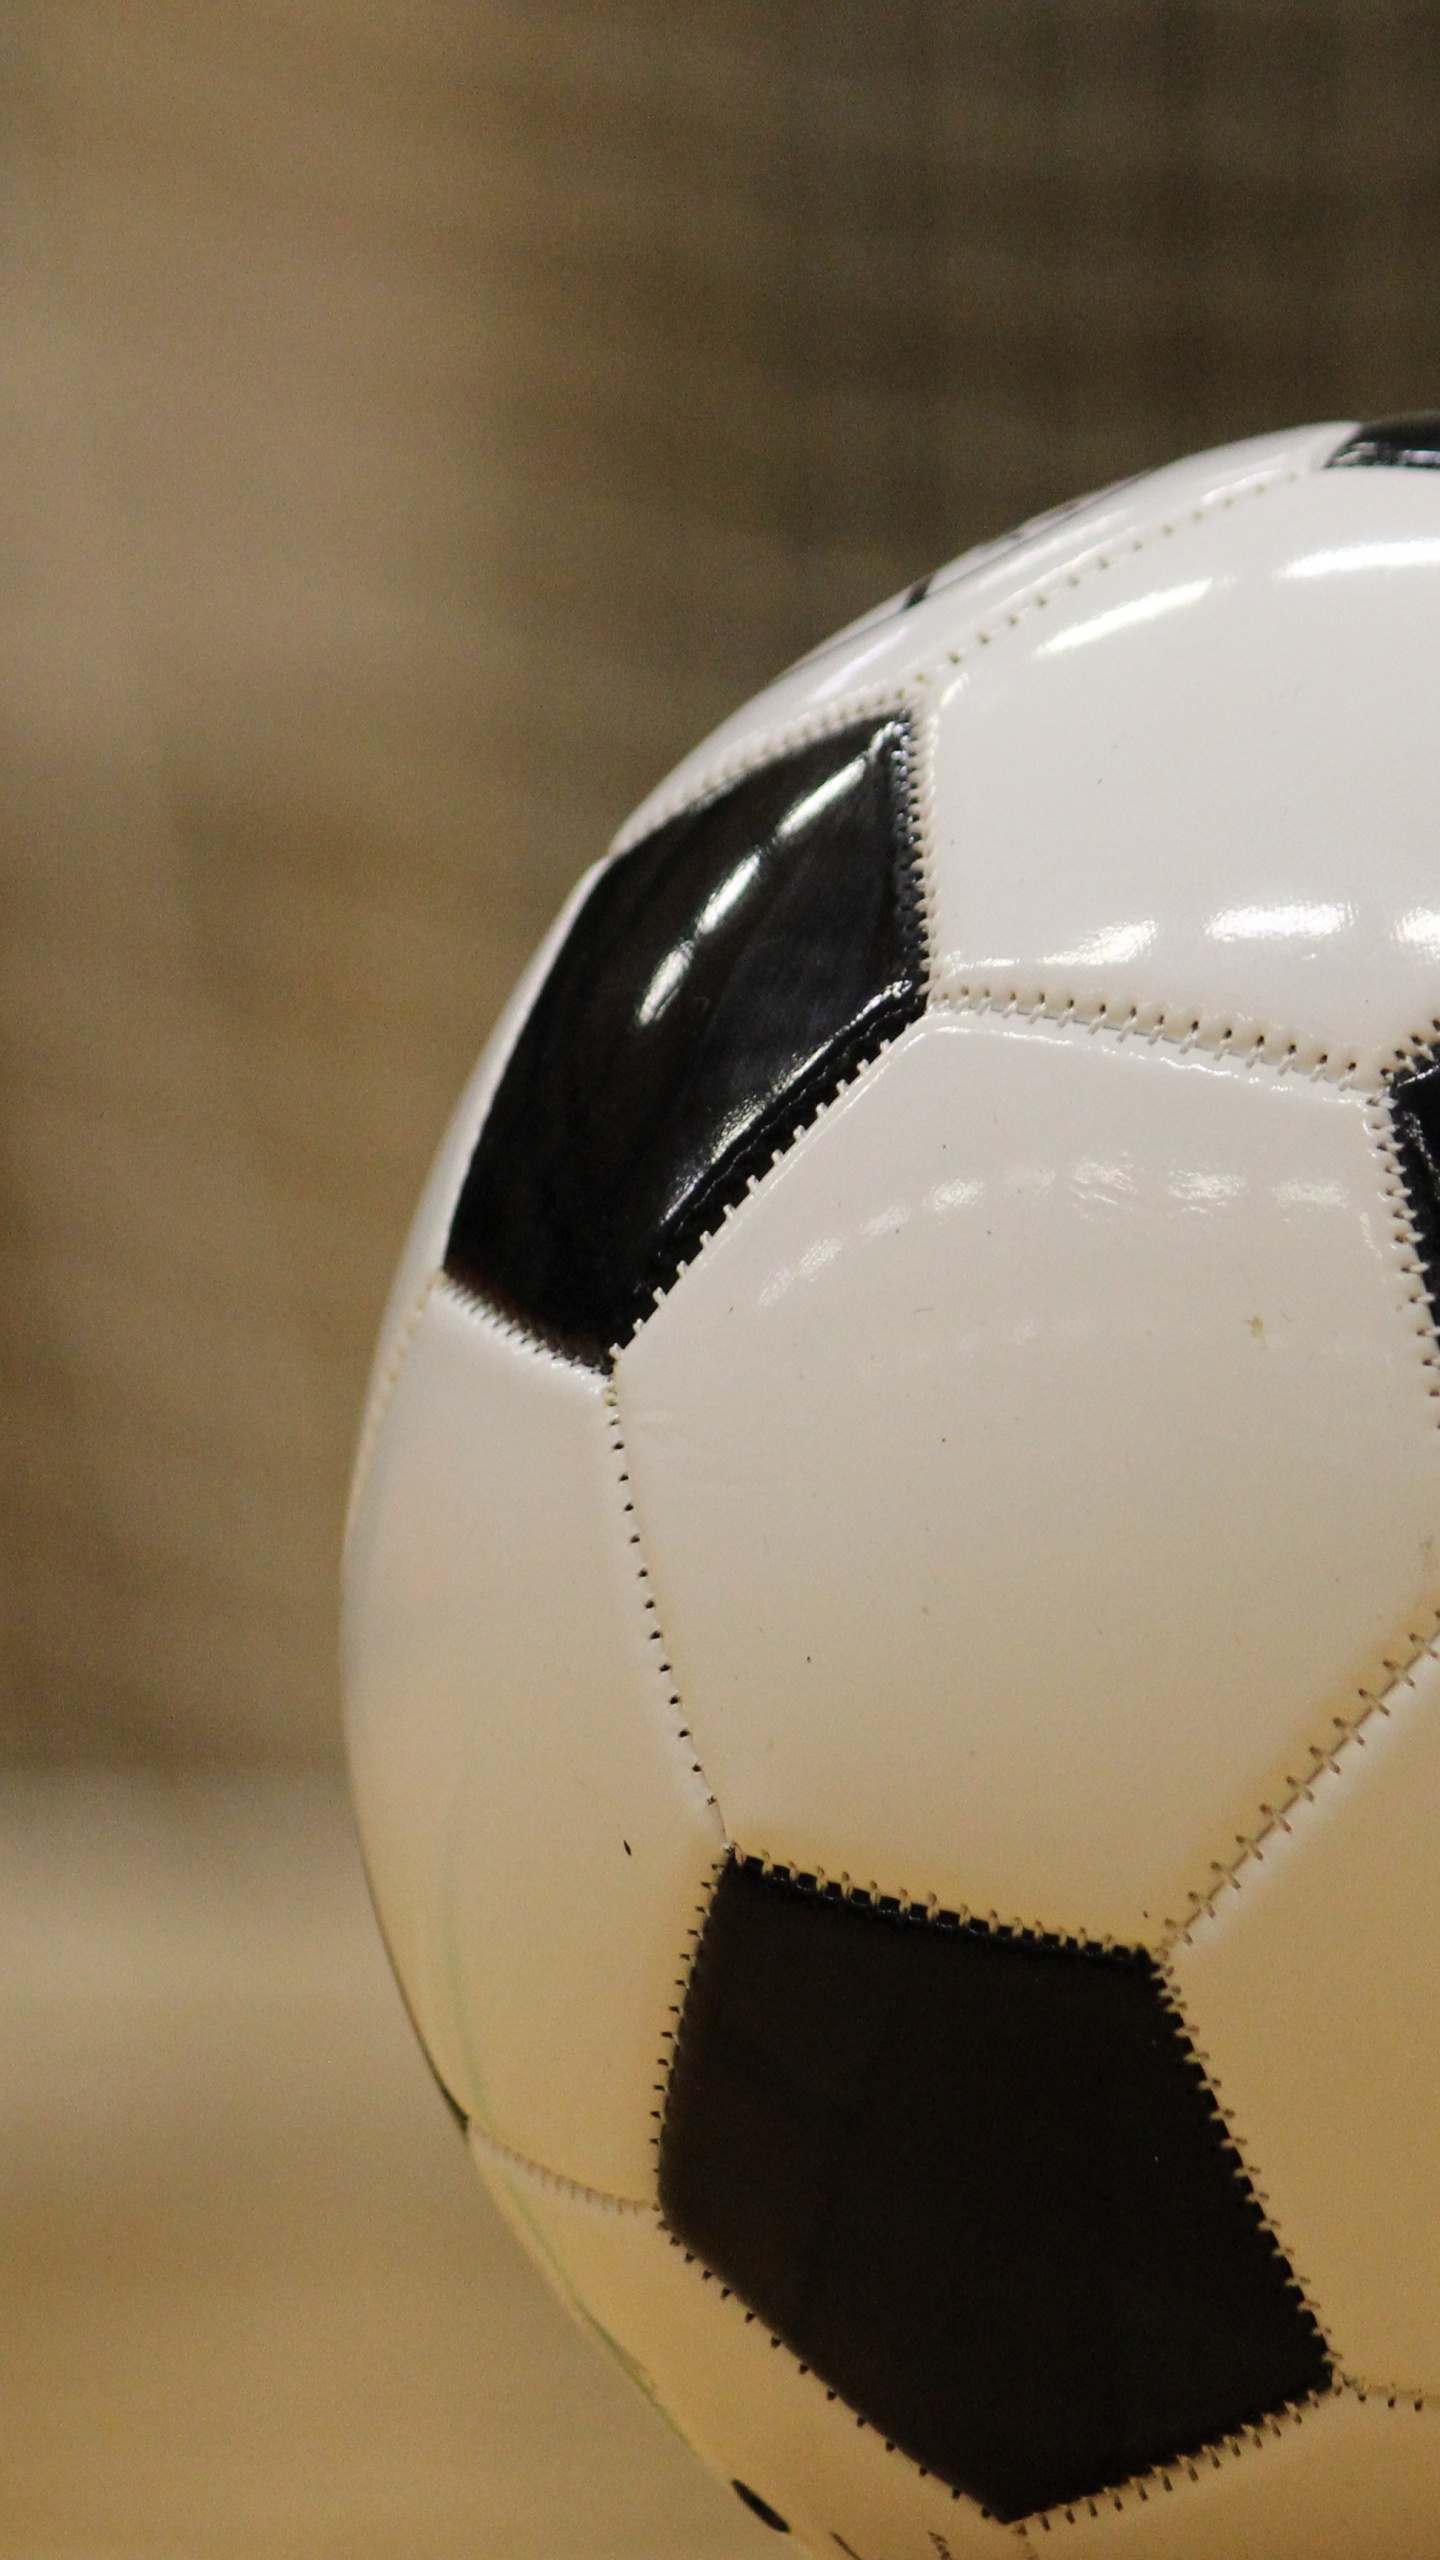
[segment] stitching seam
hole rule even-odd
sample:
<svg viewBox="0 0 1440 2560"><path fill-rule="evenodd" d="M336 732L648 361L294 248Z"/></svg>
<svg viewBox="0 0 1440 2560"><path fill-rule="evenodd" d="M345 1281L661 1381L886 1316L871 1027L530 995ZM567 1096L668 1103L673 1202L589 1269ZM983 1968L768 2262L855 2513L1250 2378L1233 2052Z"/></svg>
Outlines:
<svg viewBox="0 0 1440 2560"><path fill-rule="evenodd" d="M1074 995L964 981L941 989L933 1000L931 1011L1047 1022L1058 1027L1170 1045L1183 1055L1194 1051L1233 1058L1238 1065L1263 1065L1278 1073L1297 1073L1313 1080L1350 1088L1360 1082L1361 1061L1354 1051L1340 1056L1287 1035L1224 1015L1206 1016L1184 1007L1178 1013L1161 1004L1113 1006L1103 995Z"/></svg>
<svg viewBox="0 0 1440 2560"><path fill-rule="evenodd" d="M826 734L876 710L917 708L916 687L925 688L948 667L961 665L970 650L988 646L1055 599L1158 542L1282 486L1299 484L1310 472L1293 467L1239 489L1226 490L1191 509L1155 523L1058 576L1053 573L1018 595L1012 606L996 619L971 628L963 641L888 686L864 689L821 711L798 714L789 722L743 741L697 775L645 803L614 839L612 851L623 851L682 810L699 805L732 782L786 750Z"/></svg>
<svg viewBox="0 0 1440 2560"><path fill-rule="evenodd" d="M1229 489L1173 516L1162 519L1100 552L1081 566L1038 583L995 620L972 629L964 641L948 650L940 663L960 666L971 649L990 645L1061 595L1088 584L1095 576L1152 547L1239 505L1259 500L1277 488L1298 483L1310 476L1309 471L1295 466L1237 489Z"/></svg>
<svg viewBox="0 0 1440 2560"><path fill-rule="evenodd" d="M342 1544L348 1546L353 1524L365 1491L379 1431L400 1376L413 1336L433 1292L444 1275L437 1270L428 1277L397 1329L387 1364L373 1391L363 1423L354 1463Z"/></svg>
<svg viewBox="0 0 1440 2560"><path fill-rule="evenodd" d="M665 791L659 799L647 799L612 840L611 856L623 854L679 815L697 813L739 781L802 746L815 743L861 721L895 715L910 718L921 716L921 704L913 690L913 680L862 689L837 705L800 714L780 726L748 739L698 776Z"/></svg>
<svg viewBox="0 0 1440 2560"><path fill-rule="evenodd" d="M723 1815L700 1760L693 1731L684 1720L685 1711L668 1653L641 1541L615 1377L612 1373L604 1388L608 1444L614 1465L615 1490L622 1507L622 1525L633 1564L647 1646L674 1720L674 1732L720 1831L702 1900L694 1912L688 1933L693 1949L698 1947L711 1894L728 1856ZM683 2007L689 1970L688 1962L673 1987L664 2028L652 2091L656 2104L650 2109L650 2148L657 2162L675 2034Z"/></svg>
<svg viewBox="0 0 1440 2560"><path fill-rule="evenodd" d="M860 1882L847 1870L832 1874L819 1864L801 1866L791 1859L774 1857L765 1850L749 1851L730 1841L730 1853L739 1863L757 1862L765 1876L812 1891L821 1899L840 1900L909 1922L933 1924L941 1929L983 1932L997 1938L1020 1937L1041 1941L1052 1949L1099 1955L1141 1954L1150 1959L1151 1951L1138 1942L991 1910L981 1912L960 1903L942 1904L936 1892L919 1898L905 1886L893 1887L873 1877Z"/></svg>
<svg viewBox="0 0 1440 2560"><path fill-rule="evenodd" d="M1198 1922L1212 1916L1226 1890L1241 1890L1249 1867L1262 1862L1265 1848L1278 1832L1289 1832L1302 1804L1313 1803L1316 1786L1327 1775L1339 1775L1346 1755L1364 1746L1367 1729L1376 1716L1389 1716L1398 1691L1415 1685L1415 1675L1423 1661L1440 1659L1440 1637L1434 1629L1426 1639L1413 1638L1416 1650L1404 1663L1384 1665L1394 1675L1382 1691L1361 1691L1361 1712L1350 1718L1334 1717L1337 1738L1333 1743L1308 1745L1312 1765L1304 1776L1287 1780L1287 1791L1277 1805L1259 1807L1264 1819L1254 1832L1240 1840L1235 1857L1217 1868L1214 1882L1204 1893L1195 1895L1188 1917L1166 1930L1156 1960L1167 1966L1176 1948L1190 1943Z"/></svg>
<svg viewBox="0 0 1440 2560"><path fill-rule="evenodd" d="M514 1345L542 1362L574 1371L593 1380L599 1373L594 1364L568 1351L490 1302L464 1280L442 1267L435 1275L429 1286L450 1299L471 1319L496 1338Z"/></svg>
<svg viewBox="0 0 1440 2560"><path fill-rule="evenodd" d="M476 2148L492 2157L498 2166L511 2173L517 2173L567 2200L589 2205L615 2216L640 2219L653 2224L659 2219L653 2204L590 2187L552 2170L504 2142L472 2117L467 2128L467 2140Z"/></svg>
<svg viewBox="0 0 1440 2560"><path fill-rule="evenodd" d="M718 1802L701 1763L693 1731L683 1720L685 1712L667 1650L648 1570L642 1550L633 1487L626 1462L628 1455L619 1411L618 1390L613 1375L605 1381L603 1393L608 1445L615 1464L615 1483L625 1522L625 1537L629 1548L645 1623L646 1644L657 1649L650 1658L675 1717L675 1737L683 1744L692 1772L703 1788L706 1803L714 1809L724 1831Z"/></svg>

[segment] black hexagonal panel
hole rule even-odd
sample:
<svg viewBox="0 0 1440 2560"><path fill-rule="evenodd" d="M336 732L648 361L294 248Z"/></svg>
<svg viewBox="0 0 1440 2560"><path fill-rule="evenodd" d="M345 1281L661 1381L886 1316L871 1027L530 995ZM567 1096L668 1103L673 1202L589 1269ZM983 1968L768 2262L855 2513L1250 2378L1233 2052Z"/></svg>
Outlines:
<svg viewBox="0 0 1440 2560"><path fill-rule="evenodd" d="M1210 2443L1329 2384L1328 2354L1241 2169L1151 1958L1142 1951L1092 1948L878 1904L736 1859L721 1874L686 1998L661 2128L660 2198L668 2228L851 2408L926 2469L1006 2522L1087 2495Z"/></svg>
<svg viewBox="0 0 1440 2560"><path fill-rule="evenodd" d="M657 829L603 872L572 925L516 1043L481 1132L452 1222L445 1268L464 1287L572 1356L603 1366L776 1151L925 1003L923 926L912 832L909 729L893 714L848 727L775 760Z"/></svg>
<svg viewBox="0 0 1440 2560"><path fill-rule="evenodd" d="M1327 468L1368 466L1381 467L1440 468L1440 414L1416 414L1369 424L1356 429L1328 460Z"/></svg>
<svg viewBox="0 0 1440 2560"><path fill-rule="evenodd" d="M1429 1055L1392 1079L1389 1090L1397 1157L1404 1180L1419 1257L1436 1323L1440 1325L1440 1059Z"/></svg>

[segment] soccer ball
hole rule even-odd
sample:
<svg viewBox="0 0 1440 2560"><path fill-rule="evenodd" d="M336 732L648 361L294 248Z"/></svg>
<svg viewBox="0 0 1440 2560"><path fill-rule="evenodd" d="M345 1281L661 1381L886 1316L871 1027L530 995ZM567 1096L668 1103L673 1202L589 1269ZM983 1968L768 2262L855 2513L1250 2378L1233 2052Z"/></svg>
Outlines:
<svg viewBox="0 0 1440 2560"><path fill-rule="evenodd" d="M989 2560L1045 2539L1152 2560L1436 2560L1440 2525L1440 419L1243 443L1092 497L926 579L793 669L679 767L575 892L504 1018L441 1150L386 1315L356 1473L347 1563L347 1706L354 1781L378 1905L415 2021L492 2194L578 2314L763 2521L834 2560Z"/></svg>

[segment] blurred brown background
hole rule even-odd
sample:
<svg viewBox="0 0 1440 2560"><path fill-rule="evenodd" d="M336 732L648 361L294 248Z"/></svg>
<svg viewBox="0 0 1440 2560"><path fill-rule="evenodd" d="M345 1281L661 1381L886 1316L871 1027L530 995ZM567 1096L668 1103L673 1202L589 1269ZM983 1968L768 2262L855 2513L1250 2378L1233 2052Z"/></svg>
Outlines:
<svg viewBox="0 0 1440 2560"><path fill-rule="evenodd" d="M1294 421L1440 402L1440 9L1402 0L0 0L0 1412L1 2279L17 2309L0 2348L0 2553L8 2560L319 2554L725 2555L755 2548L754 2529L567 2335L471 2192L376 1966L335 1778L334 1573L344 1483L371 1335L427 1153L510 978L567 884L671 758L786 659L901 581L1040 506L1191 447Z"/></svg>

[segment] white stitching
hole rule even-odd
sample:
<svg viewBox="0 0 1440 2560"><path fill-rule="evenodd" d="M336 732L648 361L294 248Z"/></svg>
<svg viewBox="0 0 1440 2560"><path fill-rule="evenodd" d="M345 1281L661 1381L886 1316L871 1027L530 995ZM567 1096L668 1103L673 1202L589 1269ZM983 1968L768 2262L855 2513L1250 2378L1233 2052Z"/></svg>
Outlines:
<svg viewBox="0 0 1440 2560"><path fill-rule="evenodd" d="M1265 1848L1279 1832L1288 1832L1302 1804L1313 1801L1316 1786L1327 1776L1340 1776L1344 1757L1365 1742L1367 1728L1377 1715L1388 1716L1399 1690L1415 1686L1415 1675L1423 1661L1440 1659L1440 1631L1433 1627L1428 1637L1410 1636L1415 1649L1403 1663L1384 1665L1394 1675L1382 1691L1359 1691L1362 1703L1358 1715L1332 1718L1336 1739L1326 1744L1307 1744L1311 1766L1303 1776L1286 1778L1286 1792L1277 1805L1259 1807L1263 1820L1254 1832L1239 1839L1233 1860L1215 1863L1213 1884L1195 1895L1184 1920L1168 1924L1158 1951L1161 1962L1168 1962L1176 1947L1192 1943L1194 1931L1201 1921L1212 1916L1226 1890L1241 1891L1249 1869L1263 1862Z"/></svg>
<svg viewBox="0 0 1440 2560"><path fill-rule="evenodd" d="M1190 525L1201 525L1238 504L1308 478L1309 470L1293 467L1238 489L1225 490L1176 518L1165 518L1084 561L1080 568L1048 575L1020 593L998 621L978 624L958 643L888 686L864 689L823 710L797 714L791 721L740 742L710 766L645 801L613 841L612 851L622 852L680 812L698 806L731 783L790 749L888 709L918 711L921 698L914 688L929 686L945 668L962 664L968 649L988 646L1057 597Z"/></svg>
<svg viewBox="0 0 1440 2560"><path fill-rule="evenodd" d="M574 2181L507 2144L472 2116L467 2123L467 2139L472 2146L492 2156L498 2166L512 2174L519 2174L566 2200L593 2206L615 2216L640 2219L652 2225L658 2225L658 2209L651 2203L618 2195Z"/></svg>
<svg viewBox="0 0 1440 2560"><path fill-rule="evenodd" d="M868 719L879 720L888 714L918 719L924 714L908 683L864 690L846 699L842 706L798 714L790 721L743 742L699 776L645 801L614 839L610 850L614 856L628 851L677 816L699 810L737 782L804 745L818 741Z"/></svg>
<svg viewBox="0 0 1440 2560"><path fill-rule="evenodd" d="M1257 1065L1354 1090L1364 1085L1360 1059L1354 1051L1336 1055L1319 1044L1223 1013L1207 1016L1192 1009L1131 1002L1115 1007L1101 994L1065 995L1047 989L965 981L939 988L930 1007L933 1012L1021 1019L1174 1046L1182 1055L1194 1051L1233 1058L1239 1065Z"/></svg>
<svg viewBox="0 0 1440 2560"><path fill-rule="evenodd" d="M366 1487L380 1428L393 1395L415 1332L431 1296L444 1274L437 1271L430 1274L395 1333L385 1368L374 1386L362 1426L353 1467L342 1544L348 1547L353 1525Z"/></svg>
<svg viewBox="0 0 1440 2560"><path fill-rule="evenodd" d="M1238 504L1262 498L1281 486L1296 484L1310 476L1308 469L1293 467L1243 487L1227 490L1202 502L1177 517L1161 519L1073 569L1037 583L1027 594L1022 593L997 621L976 627L961 643L947 651L943 663L959 666L972 647L988 646L1068 590L1076 590L1102 572L1189 527L1201 525Z"/></svg>
<svg viewBox="0 0 1440 2560"><path fill-rule="evenodd" d="M431 1285L470 1320L494 1338L507 1343L546 1364L573 1371L589 1379L598 1380L605 1374L593 1363L566 1351L523 1323L499 1310L462 1280L443 1269L437 1273Z"/></svg>

